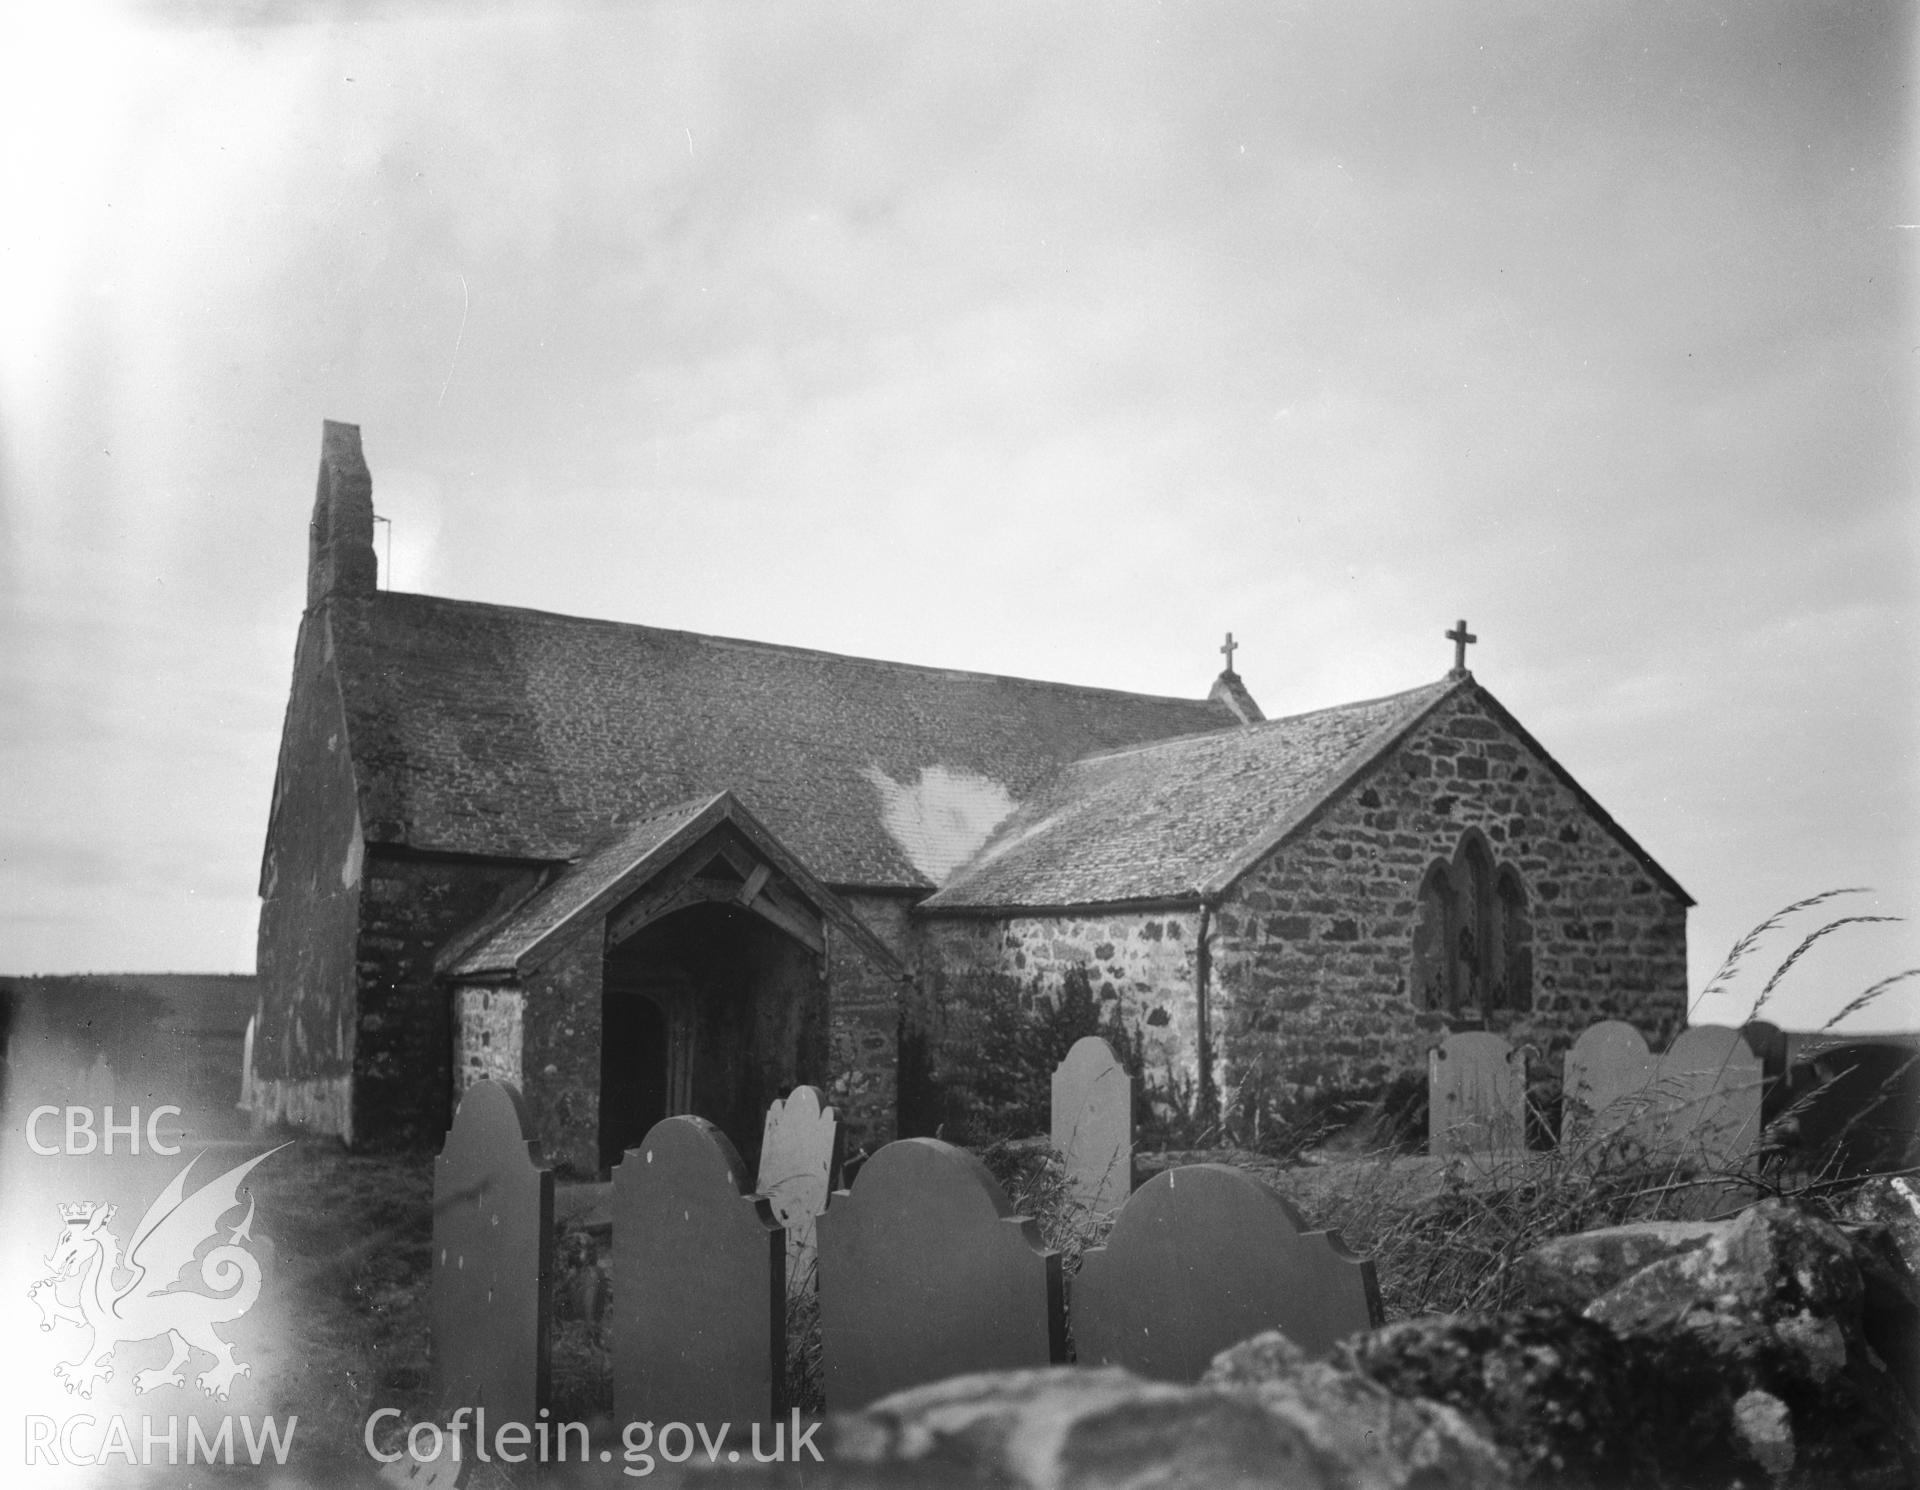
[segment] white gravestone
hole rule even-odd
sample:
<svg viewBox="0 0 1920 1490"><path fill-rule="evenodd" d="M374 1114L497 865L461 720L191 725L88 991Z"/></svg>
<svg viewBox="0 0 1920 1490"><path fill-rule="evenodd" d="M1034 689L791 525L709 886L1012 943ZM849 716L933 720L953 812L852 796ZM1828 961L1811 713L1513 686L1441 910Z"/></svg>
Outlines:
<svg viewBox="0 0 1920 1490"><path fill-rule="evenodd" d="M1479 1031L1450 1034L1441 1046L1430 1050L1429 1121L1429 1153L1436 1154L1520 1152L1525 1147L1525 1056L1495 1034Z"/></svg>
<svg viewBox="0 0 1920 1490"><path fill-rule="evenodd" d="M1608 1020L1593 1025L1578 1037L1564 1059L1561 1144L1603 1140L1632 1124L1647 1104L1655 1065L1644 1036L1633 1026L1622 1021Z"/></svg>
<svg viewBox="0 0 1920 1490"><path fill-rule="evenodd" d="M786 1229L788 1289L813 1286L816 1254L816 1223L837 1180L841 1161L839 1125L833 1107L822 1107L822 1093L815 1087L801 1084L784 1099L773 1101L766 1114L756 1187L768 1200L775 1217Z"/></svg>
<svg viewBox="0 0 1920 1490"><path fill-rule="evenodd" d="M1133 1133L1132 1126L1133 1089L1130 1076L1104 1039L1089 1035L1077 1041L1053 1074L1051 1089L1051 1137L1054 1148L1064 1157L1069 1194L1096 1215L1111 1217L1131 1194Z"/></svg>

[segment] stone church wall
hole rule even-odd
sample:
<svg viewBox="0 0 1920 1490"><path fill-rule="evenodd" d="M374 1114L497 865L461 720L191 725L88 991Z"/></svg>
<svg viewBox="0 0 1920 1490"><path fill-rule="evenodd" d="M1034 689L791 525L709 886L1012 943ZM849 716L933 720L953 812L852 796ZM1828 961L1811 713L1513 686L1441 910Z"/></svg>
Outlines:
<svg viewBox="0 0 1920 1490"><path fill-rule="evenodd" d="M1244 1124L1328 1097L1378 1091L1396 1075L1424 1073L1427 1049L1450 1027L1447 1015L1417 1008L1409 985L1420 886L1430 863L1452 857L1466 828L1479 828L1493 856L1523 876L1532 926L1532 997L1529 1011L1494 1010L1486 1022L1516 1044L1531 1043L1553 1064L1580 1030L1602 1018L1626 1019L1659 1042L1683 1021L1686 992L1685 909L1519 738L1469 693L1423 724L1405 745L1352 785L1303 833L1238 880L1219 907L1213 950L1213 1020L1225 1110Z"/></svg>
<svg viewBox="0 0 1920 1490"><path fill-rule="evenodd" d="M497 985L460 985L453 990L454 1098L455 1108L468 1089L481 1080L497 1080L524 1088L523 1049L524 993L516 987Z"/></svg>
<svg viewBox="0 0 1920 1490"><path fill-rule="evenodd" d="M874 964L847 935L829 925L827 933L829 996L829 1096L845 1129L847 1153L877 1148L897 1136L898 1052L903 988L895 976ZM849 892L841 895L851 911L904 963L911 953L910 898Z"/></svg>
<svg viewBox="0 0 1920 1490"><path fill-rule="evenodd" d="M351 1139L354 1125L349 1081L354 1048L355 978L354 949L364 870L355 788L327 613L324 609L303 620L296 646L293 683L284 726L260 887L262 901L257 950L260 1010L253 1048L251 1092L254 1113L265 1122L286 1122Z"/></svg>
<svg viewBox="0 0 1920 1490"><path fill-rule="evenodd" d="M602 1043L602 1000L605 972L605 921L597 918L579 925L526 979L522 1041L523 1090L533 1130L549 1162L572 1174L590 1177L598 1174Z"/></svg>
<svg viewBox="0 0 1920 1490"><path fill-rule="evenodd" d="M933 1049L928 1077L937 1084L944 1076L938 1052L942 1030L950 1021L949 1001L977 997L983 975L1056 995L1070 970L1084 966L1104 1019L1116 1008L1121 1025L1139 1041L1149 1098L1161 1104L1190 1105L1197 1096L1198 1056L1197 1005L1194 988L1197 911L1187 910L1128 911L1064 916L930 916L920 926L922 975L908 1022Z"/></svg>
<svg viewBox="0 0 1920 1490"><path fill-rule="evenodd" d="M436 979L435 960L453 936L501 911L535 887L538 870L495 863L414 856L374 845L368 853L356 953L358 995L354 1059L356 1144L438 1146L451 1122L453 1098L452 1011L449 991Z"/></svg>

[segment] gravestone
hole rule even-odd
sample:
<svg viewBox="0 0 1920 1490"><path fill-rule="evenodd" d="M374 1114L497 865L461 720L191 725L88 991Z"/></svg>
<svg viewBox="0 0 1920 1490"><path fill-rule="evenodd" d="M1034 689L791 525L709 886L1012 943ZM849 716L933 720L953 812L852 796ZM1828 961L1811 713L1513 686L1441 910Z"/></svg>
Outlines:
<svg viewBox="0 0 1920 1490"><path fill-rule="evenodd" d="M838 1412L859 1408L893 1391L967 1372L1041 1366L1064 1361L1065 1339L1059 1255L1042 1247L1032 1221L1015 1215L1003 1191L977 1157L937 1139L912 1138L886 1145L862 1167L850 1191L836 1192L818 1223L823 1386L828 1407Z"/></svg>
<svg viewBox="0 0 1920 1490"><path fill-rule="evenodd" d="M764 1199L750 1193L746 1170L734 1146L715 1125L696 1116L674 1116L657 1123L613 1172L613 1397L617 1420L741 1425L773 1421L780 1411L786 1356L786 1303L782 1232Z"/></svg>
<svg viewBox="0 0 1920 1490"><path fill-rule="evenodd" d="M1517 1152L1525 1147L1525 1053L1513 1050L1500 1036L1484 1031L1453 1033L1429 1053L1429 1153L1434 1154Z"/></svg>
<svg viewBox="0 0 1920 1490"><path fill-rule="evenodd" d="M1246 1171L1223 1164L1198 1164L1162 1172L1127 1200L1105 1245L1085 1252L1072 1288L1072 1325L1080 1365L1120 1365L1145 1377L1182 1382L1196 1382L1219 1351L1270 1328L1278 1328L1311 1357L1325 1356L1339 1340L1384 1321L1374 1267L1349 1251L1336 1232L1305 1232L1301 1219L1284 1198Z"/></svg>
<svg viewBox="0 0 1920 1490"><path fill-rule="evenodd" d="M1737 1168L1752 1152L1759 1138L1764 1074L1762 1063L1735 1028L1702 1024L1682 1031L1656 1063L1646 1113L1633 1130L1649 1147L1694 1159L1711 1168Z"/></svg>
<svg viewBox="0 0 1920 1490"><path fill-rule="evenodd" d="M842 1154L840 1130L833 1108L822 1106L822 1094L816 1087L800 1085L785 1098L774 1100L767 1112L760 1155L757 1189L766 1197L786 1233L787 1288L812 1288L816 1269L816 1222L839 1175Z"/></svg>
<svg viewBox="0 0 1920 1490"><path fill-rule="evenodd" d="M1116 1213L1132 1191L1133 1091L1131 1078L1104 1038L1088 1036L1076 1041L1051 1078L1051 1140L1065 1160L1066 1185L1073 1198L1099 1217Z"/></svg>
<svg viewBox="0 0 1920 1490"><path fill-rule="evenodd" d="M1595 1024L1581 1034L1564 1058L1561 1144L1603 1140L1631 1124L1647 1101L1655 1065L1644 1037L1635 1027L1623 1021L1609 1020Z"/></svg>
<svg viewBox="0 0 1920 1490"><path fill-rule="evenodd" d="M488 1422L533 1424L549 1394L548 1331L553 1238L553 1175L541 1164L538 1144L529 1140L525 1105L516 1087L485 1079L466 1091L434 1171L431 1294L431 1399L435 1416L444 1423L456 1407L483 1408Z"/></svg>

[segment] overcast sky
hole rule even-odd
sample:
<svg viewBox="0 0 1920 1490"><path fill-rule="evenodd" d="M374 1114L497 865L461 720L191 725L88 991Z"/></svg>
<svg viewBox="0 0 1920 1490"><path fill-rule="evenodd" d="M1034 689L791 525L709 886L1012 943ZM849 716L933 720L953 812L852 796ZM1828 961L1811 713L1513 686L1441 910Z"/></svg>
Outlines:
<svg viewBox="0 0 1920 1490"><path fill-rule="evenodd" d="M1475 673L1689 891L1695 992L1739 933L1795 897L1863 885L1836 913L1920 914L1920 710L1916 706L1915 258L1910 7L1890 4L702 4L13 6L0 47L0 971L252 969L258 867L297 622L322 417L361 424L394 587L928 663L1195 697L1206 692L1231 627L1243 676L1270 716L1406 689L1447 670L1449 625L1470 619ZM1920 964L1912 926L1855 925L1821 942L1773 996L1772 1010L1814 1024L1874 980ZM1920 1023L1920 977L1891 990L1867 1023ZM1819 922L1801 918L1767 945L1763 972ZM1751 978L1701 1013L1739 1016L1759 989Z"/></svg>

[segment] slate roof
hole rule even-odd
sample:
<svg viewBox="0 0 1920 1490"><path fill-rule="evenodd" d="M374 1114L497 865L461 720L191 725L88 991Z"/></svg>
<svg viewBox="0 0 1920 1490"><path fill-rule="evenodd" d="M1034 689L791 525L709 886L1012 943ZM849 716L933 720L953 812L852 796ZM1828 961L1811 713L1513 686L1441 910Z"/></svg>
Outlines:
<svg viewBox="0 0 1920 1490"><path fill-rule="evenodd" d="M1015 803L1048 785L1066 762L1092 753L1236 724L1223 705L900 664L438 597L384 592L334 599L333 636L365 833L375 843L530 860L573 859L634 813L731 789L820 879L833 884L925 888L933 884L888 831L877 773L910 785L932 766L997 783Z"/></svg>
<svg viewBox="0 0 1920 1490"><path fill-rule="evenodd" d="M607 835L601 843L489 928L464 950L454 953L446 970L458 978L524 972L543 959L540 954L555 932L582 917L607 914L722 824L730 824L769 865L777 870L835 925L858 941L883 970L904 974L894 954L794 857L732 793L723 792L661 810Z"/></svg>
<svg viewBox="0 0 1920 1490"><path fill-rule="evenodd" d="M1448 680L1392 696L1209 734L1101 754L1073 764L1053 784L1009 817L977 856L920 907L927 912L981 908L1041 908L1147 900L1193 900L1218 892L1305 820L1364 765L1379 756L1458 687L1473 686L1467 679Z"/></svg>
<svg viewBox="0 0 1920 1490"><path fill-rule="evenodd" d="M686 847L686 830L699 823L720 797L714 796L675 805L611 832L602 843L509 913L455 959L450 970L458 976L515 969L542 941L617 887L627 875L656 861L668 861Z"/></svg>
<svg viewBox="0 0 1920 1490"><path fill-rule="evenodd" d="M1064 908L1143 901L1194 903L1219 893L1308 822L1363 770L1396 746L1429 714L1460 691L1471 690L1481 706L1524 744L1655 879L1686 906L1695 903L1686 892L1468 672L1399 694L1227 730L1105 753L1078 761L1003 822L981 849L917 909L925 912Z"/></svg>

